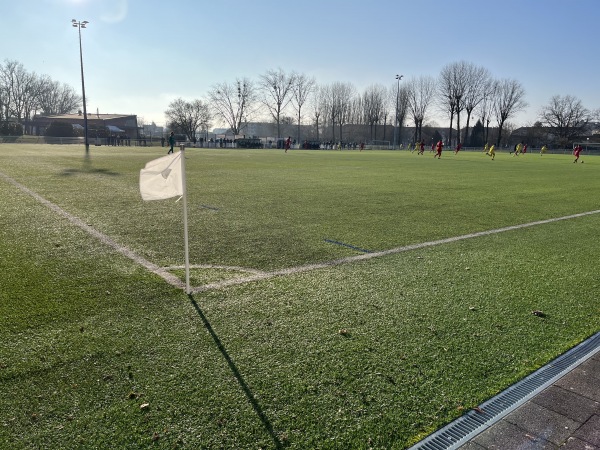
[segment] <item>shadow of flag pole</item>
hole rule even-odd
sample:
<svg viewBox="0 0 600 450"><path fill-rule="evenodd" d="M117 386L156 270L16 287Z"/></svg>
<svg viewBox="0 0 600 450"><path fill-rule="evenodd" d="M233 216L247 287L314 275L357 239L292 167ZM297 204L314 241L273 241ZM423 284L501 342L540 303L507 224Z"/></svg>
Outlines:
<svg viewBox="0 0 600 450"><path fill-rule="evenodd" d="M183 204L184 234L185 260L186 295L191 293L190 284L190 276L189 253L188 223L187 210L187 190L186 181L185 158L185 145L180 145L181 163L182 185L183 194L182 196Z"/></svg>

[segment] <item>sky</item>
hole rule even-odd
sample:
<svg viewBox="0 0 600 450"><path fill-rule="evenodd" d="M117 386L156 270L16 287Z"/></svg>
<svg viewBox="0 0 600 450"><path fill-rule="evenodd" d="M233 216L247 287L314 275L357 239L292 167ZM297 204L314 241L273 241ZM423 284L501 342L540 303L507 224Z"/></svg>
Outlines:
<svg viewBox="0 0 600 450"><path fill-rule="evenodd" d="M0 28L0 60L18 61L28 70L70 85L81 93L78 29L71 26L71 19L90 22L81 32L88 112L110 114L135 114L146 123L165 124L164 112L173 99L205 100L210 87L222 82L234 83L237 78L257 79L269 70L295 71L315 78L318 84L341 82L353 84L359 92L374 84L396 87L396 74L403 74L403 81L423 75L437 76L445 65L463 60L487 68L495 78L516 79L524 86L529 107L508 121L518 126L532 124L553 95L575 95L590 111L600 108L598 33L600 26L600 0L505 0L494 2L483 0L166 0L21 0L2 2L2 24ZM449 125L443 115L432 109L430 119L442 126Z"/></svg>

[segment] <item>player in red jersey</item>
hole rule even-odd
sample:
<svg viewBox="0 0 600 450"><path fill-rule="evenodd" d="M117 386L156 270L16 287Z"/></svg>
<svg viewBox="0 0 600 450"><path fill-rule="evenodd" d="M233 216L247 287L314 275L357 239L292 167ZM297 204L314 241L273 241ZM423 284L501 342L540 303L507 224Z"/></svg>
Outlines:
<svg viewBox="0 0 600 450"><path fill-rule="evenodd" d="M577 163L579 159L581 150L582 150L582 147L578 144L574 149L573 154L575 157L574 163Z"/></svg>
<svg viewBox="0 0 600 450"><path fill-rule="evenodd" d="M437 156L439 160L441 157L442 150L443 148L443 144L442 140L439 140L436 146L436 154L434 154L434 158Z"/></svg>

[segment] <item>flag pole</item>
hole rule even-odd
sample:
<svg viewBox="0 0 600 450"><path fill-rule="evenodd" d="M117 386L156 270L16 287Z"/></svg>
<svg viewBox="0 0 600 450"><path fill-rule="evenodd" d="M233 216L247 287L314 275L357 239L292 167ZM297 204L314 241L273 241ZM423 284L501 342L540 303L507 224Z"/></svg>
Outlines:
<svg viewBox="0 0 600 450"><path fill-rule="evenodd" d="M184 223L184 235L185 257L185 266L186 288L186 294L191 294L190 285L189 251L188 227L187 208L187 195L186 182L185 159L185 153L184 155L185 145L180 145L181 162L182 182L182 191Z"/></svg>

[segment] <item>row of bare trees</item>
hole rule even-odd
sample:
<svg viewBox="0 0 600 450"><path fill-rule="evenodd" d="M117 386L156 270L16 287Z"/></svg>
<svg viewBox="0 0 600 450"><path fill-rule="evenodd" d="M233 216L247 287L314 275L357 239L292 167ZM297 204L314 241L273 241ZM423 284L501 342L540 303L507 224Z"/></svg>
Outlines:
<svg viewBox="0 0 600 450"><path fill-rule="evenodd" d="M255 81L248 78L239 78L232 82L218 83L209 90L206 101L176 99L165 112L169 127L177 129L192 138L199 130L207 130L213 120L224 123L238 136L248 122L267 117L277 126L277 137L281 137L282 124L297 124L297 141L309 136L301 136L302 124L312 124L316 140L345 141L345 128L349 125L363 125L362 139L370 140L391 138L385 135L387 127L414 125L413 141L421 140L423 126L442 113L449 121L447 143L470 141L471 121L475 116L484 129L484 140L489 141L490 126L494 128L495 143L499 144L508 121L527 107L524 87L516 79L495 79L487 69L469 62L459 61L444 66L438 77L418 76L388 87L376 83L359 92L351 83L341 82L319 85L314 78L292 71L268 70ZM18 61L5 60L0 66L0 123L10 118L25 124L36 114L62 114L74 112L81 108L82 99L71 86L57 82L46 76L27 71ZM576 97L555 95L540 111L537 128L543 127L560 142L573 141L584 132L591 121L598 120L598 111L589 111Z"/></svg>
<svg viewBox="0 0 600 450"><path fill-rule="evenodd" d="M20 123L27 123L36 113L49 114L63 114L75 112L82 104L82 99L71 86L52 80L48 75L39 75L26 69L21 63L11 60L5 60L0 66L0 122L6 121L10 118Z"/></svg>
<svg viewBox="0 0 600 450"><path fill-rule="evenodd" d="M447 142L460 144L470 136L470 121L476 113L486 130L484 140L489 141L489 127L493 120L496 131L496 145L500 144L504 127L509 119L528 106L525 100L525 91L520 82L514 79L495 79L486 68L464 61L444 65L437 79L430 77L420 77L411 81L404 87L408 99L407 108L417 129L416 136L417 140L421 139L421 128L424 120L430 110L429 105L434 106L449 119ZM466 126L461 126L461 118L466 113ZM456 138L452 138L454 130L458 130Z"/></svg>
<svg viewBox="0 0 600 450"><path fill-rule="evenodd" d="M344 128L349 124L366 126L368 133L365 139L386 139L386 135L376 136L382 124L384 134L387 125L402 127L411 123L416 128L412 140L421 140L422 129L427 120L441 113L448 115L449 123L447 141L460 143L469 136L470 121L475 113L485 122L488 131L492 119L497 130L497 142L501 141L503 128L508 120L527 106L524 89L517 80L509 79L495 80L487 69L462 61L449 64L443 68L438 78L427 76L414 77L401 85L387 87L377 84L368 87L360 94L350 82L335 82L319 86L315 79L296 72L286 72L281 69L267 71L255 81L248 78L237 78L234 83L226 82L218 83L209 90L206 103L195 104L203 109L203 126L207 127L210 121L214 119L226 124L235 135L242 134L245 123L267 115L277 128L277 137L281 137L281 124L294 122L298 127L296 139L302 140L300 124L312 123L318 140L344 141ZM175 119L183 109L181 98L170 104L166 113L170 126L176 126L184 121ZM466 127L462 128L461 119L466 113ZM461 130L454 140L452 135L455 129ZM321 136L321 130L326 130L331 135Z"/></svg>

